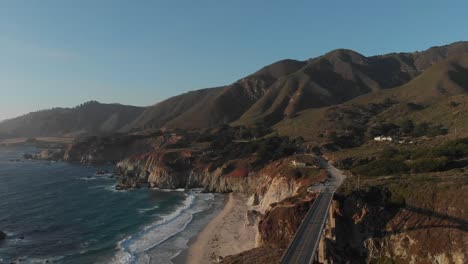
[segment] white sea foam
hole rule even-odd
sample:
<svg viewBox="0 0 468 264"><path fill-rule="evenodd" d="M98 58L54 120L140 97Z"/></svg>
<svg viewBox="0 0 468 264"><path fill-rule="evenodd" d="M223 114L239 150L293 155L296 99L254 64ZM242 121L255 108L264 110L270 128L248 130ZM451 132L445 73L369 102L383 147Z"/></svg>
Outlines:
<svg viewBox="0 0 468 264"><path fill-rule="evenodd" d="M182 205L173 212L163 217L154 223L145 227L139 232L126 238L118 243L118 252L112 260L111 263L119 263L123 264L132 263L148 263L152 259L144 252L146 252L157 247L175 235L186 229L187 225L192 221L193 215L208 209L209 207L205 201L213 199L214 195L212 194L203 194L196 192L189 191L185 200ZM168 256L168 261L172 256ZM158 261L162 261L160 258Z"/></svg>
<svg viewBox="0 0 468 264"><path fill-rule="evenodd" d="M159 188L155 187L157 188L152 188L152 189L164 192L183 192L187 190L182 188L174 189L169 189Z"/></svg>
<svg viewBox="0 0 468 264"><path fill-rule="evenodd" d="M101 179L102 178L88 176L86 177L80 177L76 179L81 180L89 181Z"/></svg>
<svg viewBox="0 0 468 264"><path fill-rule="evenodd" d="M113 185L109 185L103 189L105 189L105 190L117 193L125 193L130 191L130 189L126 189L118 190L117 191L116 186L114 183Z"/></svg>
<svg viewBox="0 0 468 264"><path fill-rule="evenodd" d="M64 256L55 256L57 257L43 258L38 258L20 257L18 258L19 262L17 263L30 264L35 264L52 263L56 263L60 261L60 260L64 258ZM2 263L1 261L0 263Z"/></svg>
<svg viewBox="0 0 468 264"><path fill-rule="evenodd" d="M106 189L104 188L110 188L110 187L114 188L115 186L115 184L110 184L112 185L106 184L108 185L97 185L88 187L88 189L93 189L102 188Z"/></svg>
<svg viewBox="0 0 468 264"><path fill-rule="evenodd" d="M107 177L114 176L114 174L109 172L110 173L106 173L100 174L96 173L92 174L92 175L103 178Z"/></svg>
<svg viewBox="0 0 468 264"><path fill-rule="evenodd" d="M150 208L146 208L138 209L139 213L145 213L145 212L154 210L160 207L156 205L156 206Z"/></svg>

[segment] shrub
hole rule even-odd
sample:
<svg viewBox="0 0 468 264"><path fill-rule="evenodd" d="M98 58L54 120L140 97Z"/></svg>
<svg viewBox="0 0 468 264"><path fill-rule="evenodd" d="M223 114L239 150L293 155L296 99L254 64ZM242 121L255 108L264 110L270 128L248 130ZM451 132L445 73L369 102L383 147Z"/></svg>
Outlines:
<svg viewBox="0 0 468 264"><path fill-rule="evenodd" d="M410 102L408 102L407 105L408 109L412 110L413 111L421 110L425 108L423 107L425 106L417 104Z"/></svg>
<svg viewBox="0 0 468 264"><path fill-rule="evenodd" d="M411 171L416 173L429 172L437 171L441 171L445 169L448 163L448 158L446 157L439 157L437 158L423 158L415 160L410 164Z"/></svg>
<svg viewBox="0 0 468 264"><path fill-rule="evenodd" d="M391 207L404 207L406 205L406 201L404 197L402 195L395 193L391 193L391 196L389 200L388 201L388 205Z"/></svg>
<svg viewBox="0 0 468 264"><path fill-rule="evenodd" d="M389 159L393 158L399 154L399 150L396 149L392 147L385 147L382 152L380 156L384 159Z"/></svg>
<svg viewBox="0 0 468 264"><path fill-rule="evenodd" d="M436 157L446 156L447 158L456 159L462 158L468 156L468 138L463 138L465 139L462 139L450 141L442 145L437 147L432 150L432 155Z"/></svg>
<svg viewBox="0 0 468 264"><path fill-rule="evenodd" d="M409 171L408 167L402 159L378 159L380 160L375 160L367 164L355 167L351 171L360 175L375 176L391 175L395 174L404 173Z"/></svg>
<svg viewBox="0 0 468 264"><path fill-rule="evenodd" d="M407 119L402 122L400 126L402 132L406 134L408 134L412 133L415 127L413 121Z"/></svg>

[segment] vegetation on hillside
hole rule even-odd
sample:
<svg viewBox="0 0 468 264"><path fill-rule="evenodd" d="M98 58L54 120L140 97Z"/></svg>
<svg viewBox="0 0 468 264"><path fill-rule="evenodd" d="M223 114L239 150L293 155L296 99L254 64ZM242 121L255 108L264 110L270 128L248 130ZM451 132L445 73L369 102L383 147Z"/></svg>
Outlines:
<svg viewBox="0 0 468 264"><path fill-rule="evenodd" d="M468 138L464 138L446 142L440 145L429 148L407 147L387 147L381 152L378 158L371 160L360 160L351 166L351 171L360 175L375 176L390 175L406 173L419 173L441 171L464 167L468 165Z"/></svg>

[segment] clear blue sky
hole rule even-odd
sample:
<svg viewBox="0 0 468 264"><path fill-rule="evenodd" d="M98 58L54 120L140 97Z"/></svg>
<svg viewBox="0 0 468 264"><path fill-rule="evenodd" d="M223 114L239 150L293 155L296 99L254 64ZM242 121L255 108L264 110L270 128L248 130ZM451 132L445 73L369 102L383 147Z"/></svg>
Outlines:
<svg viewBox="0 0 468 264"><path fill-rule="evenodd" d="M228 84L268 64L281 59L290 58L302 60L320 55L335 48L349 48L368 56L396 51L414 51L468 39L468 1L326 1L202 1L162 1L48 0L3 0L0 4L0 120L35 110L57 106L73 106L91 99L137 105L150 105L169 97L186 91Z"/></svg>

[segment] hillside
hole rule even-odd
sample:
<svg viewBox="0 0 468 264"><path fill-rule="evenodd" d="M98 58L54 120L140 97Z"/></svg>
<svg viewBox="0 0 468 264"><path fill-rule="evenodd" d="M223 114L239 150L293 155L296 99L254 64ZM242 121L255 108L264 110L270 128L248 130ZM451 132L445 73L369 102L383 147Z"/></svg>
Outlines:
<svg viewBox="0 0 468 264"><path fill-rule="evenodd" d="M144 108L117 104L102 104L94 101L90 101L74 108L56 108L34 112L15 118L4 121L0 123L0 137L6 138L27 137L54 136L76 136L82 134L102 134L115 132L133 120L143 112Z"/></svg>
<svg viewBox="0 0 468 264"><path fill-rule="evenodd" d="M440 126L448 129L448 136L462 136L468 134L468 114L468 74L468 52L433 65L411 81L401 86L363 95L340 105L315 109L309 109L301 112L295 117L291 119L286 119L276 125L280 134L294 136L303 136L317 143L324 143L330 140L330 134L352 137L359 140L365 140L373 135L373 129L377 127L394 127L400 125L403 121L408 120L415 124L427 124L427 126Z"/></svg>
<svg viewBox="0 0 468 264"><path fill-rule="evenodd" d="M331 130L350 130L342 123L335 123L333 119L342 109L343 102L348 108L354 103L365 104L391 98L395 101L405 100L412 103L426 105L426 98L431 106L417 113L402 110L404 105L393 106L391 111L387 113L416 115L420 113L419 119L430 119L435 116L434 111L443 113L447 112L447 97L466 94L467 71L466 62L462 61L468 51L468 42L458 42L446 46L434 47L422 52L404 53L395 53L367 57L351 50L341 49L332 51L322 56L304 61L284 60L273 63L229 85L192 91L168 99L146 108L133 107L115 104L101 104L94 102L75 108L58 108L32 113L0 123L0 138L42 136L73 136L81 134L96 134L137 131L147 129L200 129L211 128L225 124L250 126L259 125L278 128L281 134L313 138L320 134L326 135ZM452 103L460 106L459 115L463 115L464 97L460 97ZM448 126L448 120L443 115L439 115L440 123ZM440 64L450 58L460 58L460 60ZM337 111L328 109L331 106L339 106ZM373 112L368 109L366 115L375 116Z"/></svg>
<svg viewBox="0 0 468 264"><path fill-rule="evenodd" d="M396 53L367 57L350 50L340 49L332 51L322 56L305 61L285 60L274 63L253 74L239 80L230 85L221 87L194 91L170 98L149 108L134 122L125 129L158 128L205 128L228 123L235 125L249 125L262 123L272 125L286 118L293 118L303 110L319 108L342 103L365 94L399 86L404 84L418 76L432 65L454 56L459 56L468 52L468 42L458 42L450 45L439 47L434 47L422 52L406 53Z"/></svg>
<svg viewBox="0 0 468 264"><path fill-rule="evenodd" d="M167 99L149 108L135 121L127 128L159 128L163 127L176 128L205 128L231 122L237 119L255 103L259 99L263 96L269 87L280 78L298 70L305 64L304 62L289 60L283 60L267 66L252 74L230 85L221 87L193 91Z"/></svg>

